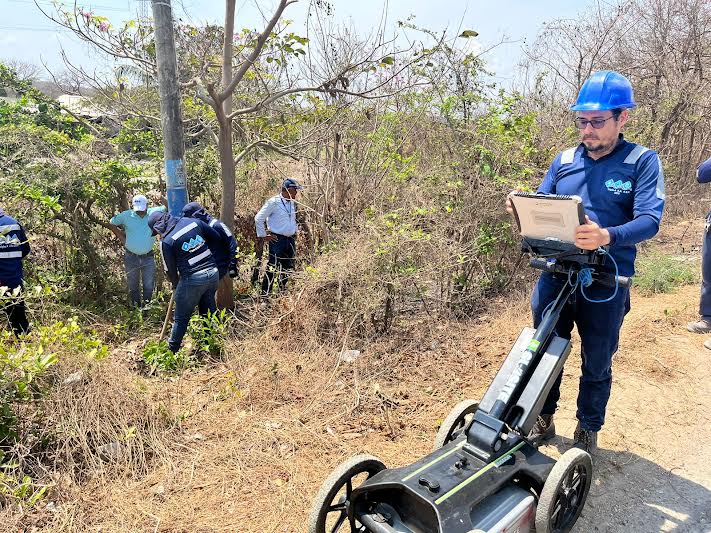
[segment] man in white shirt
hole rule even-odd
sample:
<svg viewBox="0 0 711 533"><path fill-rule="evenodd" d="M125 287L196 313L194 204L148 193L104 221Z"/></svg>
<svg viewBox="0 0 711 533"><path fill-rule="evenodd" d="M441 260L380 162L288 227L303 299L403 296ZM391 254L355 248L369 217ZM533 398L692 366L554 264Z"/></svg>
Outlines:
<svg viewBox="0 0 711 533"><path fill-rule="evenodd" d="M289 178L282 183L281 194L269 198L255 216L256 231L257 237L269 243L269 253L267 267L262 283L262 291L266 296L271 292L274 278L278 274L278 288L283 289L288 277L286 272L293 270L296 251L295 237L297 231L295 199L299 190L303 188L295 179Z"/></svg>

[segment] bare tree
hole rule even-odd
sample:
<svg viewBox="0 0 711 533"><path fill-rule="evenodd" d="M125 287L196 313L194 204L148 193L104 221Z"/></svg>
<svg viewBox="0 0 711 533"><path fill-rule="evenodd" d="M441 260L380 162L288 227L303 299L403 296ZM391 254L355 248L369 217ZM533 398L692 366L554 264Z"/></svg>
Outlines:
<svg viewBox="0 0 711 533"><path fill-rule="evenodd" d="M520 89L529 97L531 108L539 109L546 131L560 131L560 120L568 120L567 105L573 101L582 83L594 70L611 69L621 72L631 80L639 107L629 128L636 141L647 144L659 151L667 171L668 183L675 192L682 192L693 186L693 170L711 145L711 97L708 89L711 78L711 6L707 0L627 0L620 2L598 0L576 20L553 20L547 24L527 53L523 68L525 75Z"/></svg>
<svg viewBox="0 0 711 533"><path fill-rule="evenodd" d="M414 55L412 48L397 51L392 42L384 41L382 28L337 62L310 64L311 68L296 73L288 62L307 55L308 40L287 31L286 26L279 26L280 19L287 8L299 0L281 0L261 31L235 36L235 0L225 0L225 25L211 36L212 42L206 46L196 39L183 39L192 48L192 67L181 73L184 77L182 87L184 92L194 91L195 96L209 108L210 112L199 123L196 134L208 133L218 146L222 187L221 217L231 228L235 212L235 166L255 149L267 149L293 156L294 152L269 135L248 137L249 128L242 124L255 116L273 113L286 103L300 106L291 99L307 93L319 93L330 96L340 95L365 99L383 98L390 95L384 91L388 79L396 77L415 63L423 61L431 51ZM107 20L76 7L72 12L43 13L56 23L74 32L79 38L134 69L133 76L149 80L155 80L155 62L151 52L152 28L128 23L114 31ZM74 71L94 80L96 86L103 86L103 95L117 97L109 87L121 86L119 79L109 85L96 74L85 73L80 67L73 66ZM137 115L141 106L133 102L129 91L119 90L123 107L133 107ZM221 58L218 62L212 46L218 34L222 35ZM331 9L329 4L320 0L314 3L315 9ZM372 70L386 69L386 78L372 76ZM240 152L234 153L235 141L240 145Z"/></svg>

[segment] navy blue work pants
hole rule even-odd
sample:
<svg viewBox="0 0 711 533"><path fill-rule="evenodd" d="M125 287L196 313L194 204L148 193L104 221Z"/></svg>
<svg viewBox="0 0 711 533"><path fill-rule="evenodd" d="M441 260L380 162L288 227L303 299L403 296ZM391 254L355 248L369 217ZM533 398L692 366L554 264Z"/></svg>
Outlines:
<svg viewBox="0 0 711 533"><path fill-rule="evenodd" d="M573 325L576 324L581 341L582 374L580 378L577 405L577 416L583 430L599 431L604 423L606 407L610 394L612 375L612 358L618 347L619 333L624 317L630 309L629 288L618 287L617 295L610 302L600 303L589 302L583 297L579 287L563 309L554 333L563 338L570 339ZM532 305L534 327L538 327L542 319L543 311L555 299L567 280L543 272L533 292ZM553 386L543 406L542 414L551 414L555 412L560 395L561 372ZM594 284L584 290L589 299L599 300L608 298L614 289Z"/></svg>
<svg viewBox="0 0 711 533"><path fill-rule="evenodd" d="M16 295L12 295L13 291L18 287L10 287L10 292L5 294L1 303L0 301L0 309L7 315L11 328L16 336L23 334L29 333L30 327L26 312L26 306L23 298L21 292Z"/></svg>
<svg viewBox="0 0 711 533"><path fill-rule="evenodd" d="M269 243L269 249L268 260L265 275L262 281L262 294L267 295L271 292L273 283L276 277L280 289L283 289L288 279L288 273L294 269L296 250L295 237L274 234L277 238Z"/></svg>
<svg viewBox="0 0 711 533"><path fill-rule="evenodd" d="M175 353L180 347L192 314L196 306L200 307L201 314L216 311L215 294L218 284L218 271L216 267L212 267L180 278L174 293L174 300L175 308L173 325L168 343L169 349Z"/></svg>
<svg viewBox="0 0 711 533"><path fill-rule="evenodd" d="M699 313L702 319L711 322L711 230L706 229L704 236L702 251L702 274L701 293ZM711 216L711 212L707 218L707 225Z"/></svg>

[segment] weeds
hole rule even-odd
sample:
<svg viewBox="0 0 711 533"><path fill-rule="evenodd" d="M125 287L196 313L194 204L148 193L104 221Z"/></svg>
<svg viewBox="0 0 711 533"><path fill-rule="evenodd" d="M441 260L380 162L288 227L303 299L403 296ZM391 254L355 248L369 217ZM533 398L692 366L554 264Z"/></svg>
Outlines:
<svg viewBox="0 0 711 533"><path fill-rule="evenodd" d="M41 499L48 487L37 483L27 472L29 467L25 460L29 457L32 464L36 463L49 443L60 440L61 428L52 424L45 424L46 420L42 405L56 383L49 375L51 369L59 363L61 354L79 354L89 361L99 361L108 355L108 348L96 338L93 331L85 331L78 325L76 316L65 322L56 322L46 326L39 326L32 332L17 339L7 331L0 333L0 501L12 501L31 506Z"/></svg>
<svg viewBox="0 0 711 533"><path fill-rule="evenodd" d="M224 354L225 346L225 342L232 317L223 309L213 313L209 312L206 316L193 316L190 322L188 331L193 340L198 351L206 353L213 357L220 357Z"/></svg>
<svg viewBox="0 0 711 533"><path fill-rule="evenodd" d="M195 365L193 361L182 349L175 353L170 350L166 341L150 341L146 346L143 352L143 358L146 364L155 369L158 369L164 372L175 372Z"/></svg>
<svg viewBox="0 0 711 533"><path fill-rule="evenodd" d="M697 282L698 277L696 265L672 256L656 254L640 257L637 263L637 273L634 284L638 288L639 292L646 295L671 292L680 286Z"/></svg>

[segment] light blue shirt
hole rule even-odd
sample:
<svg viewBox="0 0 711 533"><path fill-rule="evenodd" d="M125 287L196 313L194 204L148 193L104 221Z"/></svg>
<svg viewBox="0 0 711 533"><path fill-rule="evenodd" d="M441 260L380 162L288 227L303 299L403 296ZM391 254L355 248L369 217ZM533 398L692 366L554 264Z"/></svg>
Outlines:
<svg viewBox="0 0 711 533"><path fill-rule="evenodd" d="M132 210L127 210L120 213L111 218L110 223L117 226L123 226L126 236L126 241L125 245L127 250L138 255L144 255L148 253L152 250L155 240L148 225L148 218L151 213L157 211L165 211L165 206L159 206L148 209L146 215L142 217Z"/></svg>
<svg viewBox="0 0 711 533"><path fill-rule="evenodd" d="M296 213L296 207L293 201L279 195L268 199L256 215L255 220L256 230L257 236L261 238L266 236L265 225L265 221L269 230L273 233L285 236L293 236L297 232Z"/></svg>

